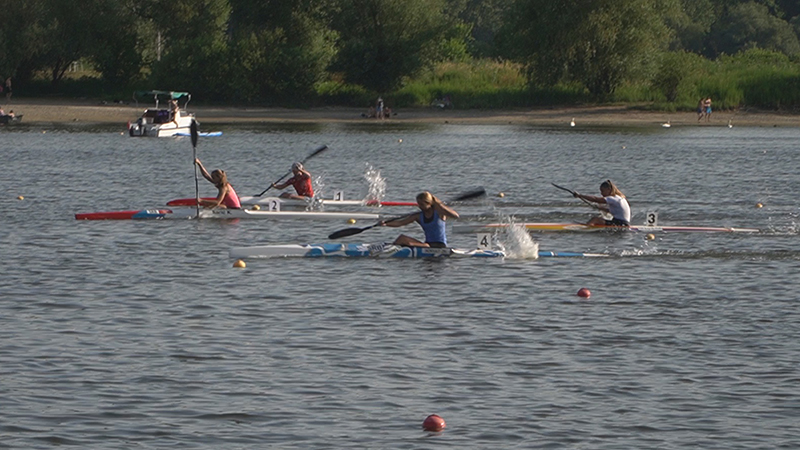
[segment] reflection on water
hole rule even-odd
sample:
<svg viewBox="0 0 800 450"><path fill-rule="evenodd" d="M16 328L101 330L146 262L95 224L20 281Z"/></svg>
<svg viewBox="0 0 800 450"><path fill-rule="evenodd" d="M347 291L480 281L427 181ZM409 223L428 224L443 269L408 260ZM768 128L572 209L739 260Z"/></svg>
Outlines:
<svg viewBox="0 0 800 450"><path fill-rule="evenodd" d="M189 138L133 139L119 133L125 127L18 127L0 130L5 215L0 219L0 368L4 443L12 448L170 446L189 448L285 448L404 448L417 439L456 447L663 448L794 448L800 446L791 405L797 404L798 316L795 297L799 250L797 240L797 129L728 127L630 129L505 126L409 125L395 124L223 126L223 137L201 139L196 152L210 168L224 168L240 195L254 195L322 143L331 148L305 164L329 193L339 191L355 199L371 189L370 172L384 180L385 200L411 201L423 189L447 199L481 185L491 194L485 199L454 204L463 221L585 221L595 212L551 186L552 182L592 194L606 177L614 179L631 200L634 223L643 223L646 210L658 210L660 224L755 227L765 231L757 234L663 233L651 241L636 233L513 233L499 238L507 249L600 252L612 257L591 259L413 260L279 259L248 261L247 269L233 269L226 250L240 245L321 242L334 230L373 223L286 221L74 221L74 213L162 207L169 199L194 196L192 149ZM422 231L411 225L403 230L376 227L344 241L379 242ZM443 416L449 426L440 436L423 433L420 422L431 412ZM450 233L449 240L458 247L475 247L476 236ZM413 212L414 207L380 209L391 216ZM593 291L588 301L574 295L583 286ZM202 183L201 195L213 195L213 185Z"/></svg>

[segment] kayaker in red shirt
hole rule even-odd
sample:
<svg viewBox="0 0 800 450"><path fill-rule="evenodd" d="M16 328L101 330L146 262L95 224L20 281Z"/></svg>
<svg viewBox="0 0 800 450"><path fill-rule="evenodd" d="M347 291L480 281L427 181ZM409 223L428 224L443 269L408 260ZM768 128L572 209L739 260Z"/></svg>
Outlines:
<svg viewBox="0 0 800 450"><path fill-rule="evenodd" d="M314 195L312 184L311 174L304 169L303 165L299 162L293 163L291 169L294 176L282 184L273 183L271 187L278 189L283 189L291 185L295 188L296 194L292 194L288 192L281 193L279 197L284 198L299 199L304 200L308 198L312 198Z"/></svg>

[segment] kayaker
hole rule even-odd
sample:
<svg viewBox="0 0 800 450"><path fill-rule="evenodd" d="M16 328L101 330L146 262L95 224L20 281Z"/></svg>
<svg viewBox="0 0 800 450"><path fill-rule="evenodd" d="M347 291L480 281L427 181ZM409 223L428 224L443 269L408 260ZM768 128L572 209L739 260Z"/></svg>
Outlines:
<svg viewBox="0 0 800 450"><path fill-rule="evenodd" d="M587 222L588 225L630 226L630 220L631 214L629 204L625 196L614 184L611 180L606 180L601 183L600 188L601 196L584 195L577 192L574 193L574 197L583 199L587 201L604 205L599 208L607 211L614 217L611 220L607 220L602 217L594 217Z"/></svg>
<svg viewBox="0 0 800 450"><path fill-rule="evenodd" d="M228 181L225 171L217 168L209 174L199 159L195 159L195 163L199 166L202 176L216 186L218 190L218 197L214 200L201 200L201 205L207 208L218 208L241 209L240 200L233 187Z"/></svg>
<svg viewBox="0 0 800 450"><path fill-rule="evenodd" d="M425 234L425 242L422 242L409 236L401 234L392 244L397 245L415 247L447 248L445 220L449 217L455 219L459 218L459 214L451 208L447 206L431 193L426 191L417 195L416 200L421 211L401 218L380 222L380 226L397 227L403 226L417 221L423 229Z"/></svg>
<svg viewBox="0 0 800 450"><path fill-rule="evenodd" d="M314 196L312 184L311 174L305 170L303 164L299 162L294 162L291 167L291 170L293 174L292 178L281 184L272 183L272 187L278 189L283 189L291 185L295 188L296 194L292 194L288 192L284 192L280 194L279 198L285 198L305 200Z"/></svg>

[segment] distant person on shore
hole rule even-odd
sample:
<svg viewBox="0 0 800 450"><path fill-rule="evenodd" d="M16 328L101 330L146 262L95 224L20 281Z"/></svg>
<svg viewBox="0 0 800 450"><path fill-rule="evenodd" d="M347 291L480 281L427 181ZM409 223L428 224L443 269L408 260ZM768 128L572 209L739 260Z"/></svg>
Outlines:
<svg viewBox="0 0 800 450"><path fill-rule="evenodd" d="M8 114L9 117L14 118L15 116L15 114L13 110L10 110Z"/></svg>
<svg viewBox="0 0 800 450"><path fill-rule="evenodd" d="M583 199L591 202L600 204L600 209L606 210L614 217L610 220L607 220L602 217L594 217L588 221L586 225L630 226L631 213L629 204L625 196L614 184L611 180L606 180L600 184L600 189L601 197L595 196L585 195L575 192L574 197Z"/></svg>
<svg viewBox="0 0 800 450"><path fill-rule="evenodd" d="M376 104L376 117L379 119L384 119L384 102L382 98L383 97L379 97Z"/></svg>
<svg viewBox="0 0 800 450"><path fill-rule="evenodd" d="M700 122L703 118L705 114L705 110L704 103L705 99L701 98L698 103L697 110L698 118L698 122Z"/></svg>
<svg viewBox="0 0 800 450"><path fill-rule="evenodd" d="M706 118L706 122L710 122L710 118L712 113L712 108L711 106L712 102L711 97L709 97L704 100L703 104L705 117Z"/></svg>
<svg viewBox="0 0 800 450"><path fill-rule="evenodd" d="M5 81L5 93L7 101L10 101L12 94L12 82L11 77L8 77Z"/></svg>
<svg viewBox="0 0 800 450"><path fill-rule="evenodd" d="M0 116L5 116L6 114L2 107L0 107Z"/></svg>
<svg viewBox="0 0 800 450"><path fill-rule="evenodd" d="M311 174L305 170L303 164L299 162L296 162L292 164L291 170L293 174L293 177L281 184L272 183L272 187L278 189L283 189L291 185L295 188L296 194L292 194L288 192L281 193L279 197L283 198L305 200L313 197L314 193L312 185L312 181Z"/></svg>
<svg viewBox="0 0 800 450"><path fill-rule="evenodd" d="M225 171L217 168L209 174L199 159L195 159L195 164L200 167L201 175L216 186L218 190L218 197L214 200L200 200L201 206L212 209L215 208L241 209L239 197L232 186L228 181Z"/></svg>

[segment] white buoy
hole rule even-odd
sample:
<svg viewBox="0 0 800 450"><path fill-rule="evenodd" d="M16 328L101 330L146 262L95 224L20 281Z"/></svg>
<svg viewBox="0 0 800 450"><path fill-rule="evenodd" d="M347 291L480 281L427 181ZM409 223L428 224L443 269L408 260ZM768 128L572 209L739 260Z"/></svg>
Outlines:
<svg viewBox="0 0 800 450"><path fill-rule="evenodd" d="M573 127L576 125L575 120L575 118L573 117L570 123L570 126Z"/></svg>

